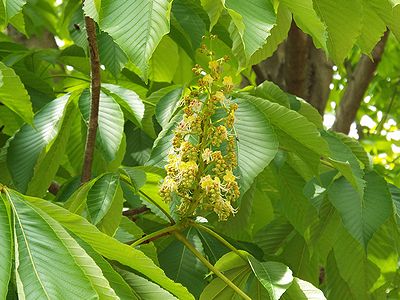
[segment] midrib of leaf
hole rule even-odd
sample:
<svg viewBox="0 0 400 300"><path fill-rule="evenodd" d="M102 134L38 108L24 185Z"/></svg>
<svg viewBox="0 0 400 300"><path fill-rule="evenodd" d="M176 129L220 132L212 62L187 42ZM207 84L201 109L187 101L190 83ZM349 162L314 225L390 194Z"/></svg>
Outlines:
<svg viewBox="0 0 400 300"><path fill-rule="evenodd" d="M247 268L243 268L242 270L237 273L234 277L230 278L228 277L234 284L235 279L236 279L242 276L244 277L249 270ZM216 299L216 296L220 295L226 288L230 288L229 289L231 288L229 287L225 284L223 284L222 286L222 290L221 288L217 294L216 292L214 299Z"/></svg>
<svg viewBox="0 0 400 300"><path fill-rule="evenodd" d="M26 237L21 221L18 215L18 213L13 203L9 194L7 192L7 197L9 201L10 204L13 208L15 219L17 219L19 226L20 226L24 241L25 241L26 247L28 251L30 260L35 274L38 279L39 282L41 287L47 298L47 299L51 300L51 299L48 294L44 287L44 286L35 265L29 244ZM16 243L18 242L16 241L15 241Z"/></svg>
<svg viewBox="0 0 400 300"><path fill-rule="evenodd" d="M44 217L42 215L40 211L36 208L32 206L25 202L24 204L26 205L36 213L36 216L46 223L52 230L62 244L73 260L75 264L82 272L90 283L90 285L95 293L98 295L98 290L95 285L91 278L91 277L102 278L99 276L94 276L87 273L85 268L82 268L78 261L75 259L75 254L71 252L67 244L65 243L63 238L59 235L57 230L53 228L52 224ZM21 229L23 233L24 239L28 250L29 248L29 255L31 259L33 265L38 278L40 278L36 269L33 262L33 258L25 235L22 224L19 217L18 218L18 213L14 205L11 200L9 195L9 201L14 208L14 212L18 219ZM39 281L45 293L49 300L51 300L43 285L41 279ZM105 286L100 288L106 288ZM114 299L113 297L109 299Z"/></svg>

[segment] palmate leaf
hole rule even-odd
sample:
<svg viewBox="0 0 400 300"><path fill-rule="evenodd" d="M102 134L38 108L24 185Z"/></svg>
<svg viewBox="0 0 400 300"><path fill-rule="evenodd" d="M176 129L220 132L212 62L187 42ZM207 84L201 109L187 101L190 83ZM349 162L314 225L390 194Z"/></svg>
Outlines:
<svg viewBox="0 0 400 300"><path fill-rule="evenodd" d="M112 0L102 0L100 9L91 1L84 7L85 13L96 20L102 30L108 33L127 55L134 64L141 70L143 78L147 80L148 72L148 62L162 37L169 32L169 22L171 5L170 1L166 0L136 1Z"/></svg>
<svg viewBox="0 0 400 300"><path fill-rule="evenodd" d="M19 77L15 74L14 70L6 66L4 63L0 62L0 102L6 106L10 109L26 122L32 124L33 120L33 116L32 105L30 101L30 98L26 90Z"/></svg>
<svg viewBox="0 0 400 300"><path fill-rule="evenodd" d="M389 217L393 212L393 205L386 181L376 173L372 172L366 174L364 178L366 182L365 192L362 197L343 177L332 184L328 191L329 199L338 211L348 232L366 249L369 241L378 229Z"/></svg>
<svg viewBox="0 0 400 300"><path fill-rule="evenodd" d="M59 223L41 210L34 207L20 194L11 190L6 191L7 198L12 208L15 222L15 239L16 265L18 293L22 298L59 299L69 298L74 299L85 299L96 298L119 299L104 277L100 269L93 260L78 244ZM67 265L69 272L64 272ZM59 276L62 272L63 276Z"/></svg>
<svg viewBox="0 0 400 300"><path fill-rule="evenodd" d="M100 96L98 128L96 140L96 145L102 153L105 159L109 162L114 160L120 147L122 141L123 135L124 118L120 107L111 96L101 92ZM86 88L82 93L79 99L79 107L84 120L88 125L90 112L90 91Z"/></svg>
<svg viewBox="0 0 400 300"><path fill-rule="evenodd" d="M4 201L3 196L0 196L0 261L2 262L0 265L0 299L6 299L8 288L9 283L11 275L12 263L13 256L12 245L11 219L9 215L8 209Z"/></svg>
<svg viewBox="0 0 400 300"><path fill-rule="evenodd" d="M140 251L121 243L98 230L95 226L91 224L85 219L47 201L37 198L27 197L26 200L34 207L46 213L53 218L69 231L77 236L92 247L98 253L106 258L123 264L142 274L168 291L175 295L180 299L194 299L192 295L185 288L169 279L160 268L155 265L151 259L146 256Z"/></svg>
<svg viewBox="0 0 400 300"><path fill-rule="evenodd" d="M67 114L74 113L68 109L72 104L72 97L68 94L51 102L36 114L34 120L34 128L27 124L22 127L15 135L10 142L7 154L7 164L13 179L14 184L18 190L25 193L31 188L33 195L39 195L46 191L49 184L55 174L60 163L69 131L68 127L69 119L74 118ZM29 185L32 178L36 181L35 185ZM60 133L60 138L57 137Z"/></svg>
<svg viewBox="0 0 400 300"><path fill-rule="evenodd" d="M341 63L353 46L360 33L362 21L362 5L361 0L348 1L344 0L333 1L327 0L313 0L314 9L326 26L328 34L327 39L327 47L329 54L336 63Z"/></svg>

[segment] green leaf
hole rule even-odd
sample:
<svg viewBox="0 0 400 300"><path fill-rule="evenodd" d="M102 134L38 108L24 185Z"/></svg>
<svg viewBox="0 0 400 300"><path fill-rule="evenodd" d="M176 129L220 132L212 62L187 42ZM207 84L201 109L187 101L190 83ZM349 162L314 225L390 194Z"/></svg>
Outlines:
<svg viewBox="0 0 400 300"><path fill-rule="evenodd" d="M339 170L346 179L356 188L358 192L362 195L365 184L364 180L362 178L364 173L356 157L353 153L351 149L336 135L326 131L322 133L323 138L327 141L331 152L329 160L335 168Z"/></svg>
<svg viewBox="0 0 400 300"><path fill-rule="evenodd" d="M328 34L327 39L327 47L329 54L336 63L340 64L350 51L360 33L362 21L362 6L360 0L349 1L345 0L332 1L328 0L313 0L314 8L317 13L326 26Z"/></svg>
<svg viewBox="0 0 400 300"><path fill-rule="evenodd" d="M290 107L288 94L287 94L283 91L274 83L270 81L264 81L264 82L257 86L254 90L254 96L265 99L269 100L269 101L277 103L283 106L288 107Z"/></svg>
<svg viewBox="0 0 400 300"><path fill-rule="evenodd" d="M96 144L106 160L110 162L115 159L121 143L123 135L123 131L124 121L123 114L119 106L113 98L101 92L100 97L98 124L98 128L96 140ZM91 102L90 91L86 88L82 93L79 99L79 106L84 120L88 125Z"/></svg>
<svg viewBox="0 0 400 300"><path fill-rule="evenodd" d="M140 70L144 79L147 79L148 73L148 62L160 41L163 36L169 32L169 22L171 5L168 0L137 1L129 2L122 0L102 0L98 19L98 23L101 29L109 34ZM97 18L93 9L89 9L85 6L85 13L91 17Z"/></svg>
<svg viewBox="0 0 400 300"><path fill-rule="evenodd" d="M216 23L217 23L220 16L224 8L224 1L222 0L216 0L218 1L212 0L201 0L201 4L203 8L207 13L209 17L210 21L210 26L209 30L210 32Z"/></svg>
<svg viewBox="0 0 400 300"><path fill-rule="evenodd" d="M161 286L181 299L194 299L192 295L185 288L166 277L163 271L155 265L151 259L146 256L142 252L127 245L123 244L101 232L93 225L83 218L70 212L47 201L36 198L26 198L32 205L42 210L48 214L63 226L87 243L97 252L108 259L113 260L130 267L134 270L142 274Z"/></svg>
<svg viewBox="0 0 400 300"><path fill-rule="evenodd" d="M373 8L369 5L369 1L363 0L363 11L362 15L363 19L363 23L360 36L358 38L357 43L363 53L370 55L372 51L375 46L379 41L383 35L386 30L386 25Z"/></svg>
<svg viewBox="0 0 400 300"><path fill-rule="evenodd" d="M112 84L102 84L102 88L108 91L111 97L113 97L116 102L127 112L127 117L134 123L141 128L141 123L144 115L145 107L139 95L135 92L129 89L119 86Z"/></svg>
<svg viewBox="0 0 400 300"><path fill-rule="evenodd" d="M178 241L174 241L159 253L159 260L161 266L168 276L176 282L179 282L188 288L191 293L196 297L200 295L207 283L204 279L208 271L206 267L181 243ZM204 250L203 251L202 243L194 228L190 228L185 234L186 238L190 241L199 252L203 254Z"/></svg>
<svg viewBox="0 0 400 300"><path fill-rule="evenodd" d="M175 87L177 88L169 92L160 98L156 105L155 112L156 119L163 128L169 123L175 112L177 108L183 92L183 88L179 87Z"/></svg>
<svg viewBox="0 0 400 300"><path fill-rule="evenodd" d="M346 290L346 284L354 296L354 299L366 299L371 298L371 293L372 289L380 275L380 271L377 265L368 259L366 251L359 242L355 239L341 226L338 229L339 233L339 237L334 246L333 252L338 271L343 280L347 284L340 283L344 286L330 286L329 277L328 278L328 285L333 289ZM329 275L329 268L327 272ZM338 296L339 292L336 293Z"/></svg>
<svg viewBox="0 0 400 300"><path fill-rule="evenodd" d="M286 300L290 300L294 299L299 300L326 300L326 298L321 290L320 290L310 283L306 281L302 280L298 278L294 278L294 280L292 284L285 294L283 296L281 299Z"/></svg>
<svg viewBox="0 0 400 300"><path fill-rule="evenodd" d="M271 34L271 30L276 24L276 15L272 4L270 1L254 0L244 2L239 0L226 0L225 3L229 13L233 19L231 26L231 37L233 41L233 53L237 56L241 57L241 60L247 64L248 60L254 53L265 45L267 39Z"/></svg>
<svg viewBox="0 0 400 300"><path fill-rule="evenodd" d="M345 227L352 236L366 249L369 241L378 229L389 217L393 212L391 197L385 180L375 173L371 172L366 174L364 178L366 182L365 191L363 197L342 177L333 183L329 190L329 198L332 203L339 212Z"/></svg>
<svg viewBox="0 0 400 300"><path fill-rule="evenodd" d="M305 182L298 173L293 170L290 166L286 165L280 169L278 182L281 196L280 200L282 207L282 214L285 215L290 222L300 234L304 235L311 222L310 220L315 220L317 217L316 211L309 200L304 196L303 190Z"/></svg>
<svg viewBox="0 0 400 300"><path fill-rule="evenodd" d="M6 193L12 208L15 219L15 231L16 265L18 293L29 299L30 298L52 299L56 298L85 299L96 298L119 299L111 288L107 280L103 277L100 269L91 258L67 232L62 226L46 213L31 204L20 194L8 189ZM64 272L67 265L69 272Z"/></svg>
<svg viewBox="0 0 400 300"><path fill-rule="evenodd" d="M329 152L328 146L321 136L315 125L309 121L303 116L295 111L289 109L276 103L273 103L265 99L247 95L241 94L238 96L253 104L262 112L273 125L277 127L301 144L313 151L323 156L327 156Z"/></svg>
<svg viewBox="0 0 400 300"><path fill-rule="evenodd" d="M129 285L117 271L113 269L112 265L92 248L86 243L80 239L75 237L80 245L90 256L101 270L104 276L110 284L111 288L113 288L115 292L120 299L130 299L134 300L139 299Z"/></svg>
<svg viewBox="0 0 400 300"><path fill-rule="evenodd" d="M22 192L26 192L30 181L34 178L35 182L40 182L40 187L36 186L31 187L34 194L40 194L46 190L56 171L61 160L61 156L64 149L65 141L58 140L58 135L61 134L61 140L64 140L68 133L67 126L63 124L68 122L69 117L66 112L71 113L68 109L71 96L68 94L49 103L35 115L34 122L34 128L27 124L22 127L15 135L10 142L7 154L7 164L13 179L14 185ZM59 147L61 149L54 149Z"/></svg>
<svg viewBox="0 0 400 300"><path fill-rule="evenodd" d="M116 196L119 185L119 175L110 173L104 175L97 179L93 186L91 188L88 193L86 201L91 222L96 225L103 219L112 205Z"/></svg>
<svg viewBox="0 0 400 300"><path fill-rule="evenodd" d="M100 59L101 63L105 66L106 70L110 71L113 76L117 78L121 71L128 61L128 59L126 55L121 49L114 41L106 32L101 32L98 36L98 44Z"/></svg>
<svg viewBox="0 0 400 300"><path fill-rule="evenodd" d="M274 130L259 108L249 101L238 99L238 103L239 107L235 114L235 122L234 127L239 140L237 143L238 159L238 166L240 174L241 188L241 193L244 194L250 187L257 175L270 163L277 153L278 147L278 142ZM252 127L252 130L247 130Z"/></svg>
<svg viewBox="0 0 400 300"><path fill-rule="evenodd" d="M5 15L4 20L5 18L5 24L7 24L11 18L18 14L22 9L24 5L25 5L27 1L25 0L3 0L2 3L3 1L5 11Z"/></svg>
<svg viewBox="0 0 400 300"><path fill-rule="evenodd" d="M261 263L254 258L249 256L249 262L251 267L257 278L268 292L271 300L279 300L282 294L291 286L293 278L291 270L288 267L281 263L275 262L267 262Z"/></svg>
<svg viewBox="0 0 400 300"><path fill-rule="evenodd" d="M133 273L119 268L116 268L119 273L121 274L125 281L129 284L136 294L137 299L146 300L174 300L178 299L168 292L157 285L148 280Z"/></svg>
<svg viewBox="0 0 400 300"><path fill-rule="evenodd" d="M282 2L287 6L292 13L297 26L304 32L308 34L312 37L315 44L317 48L322 48L326 51L326 27L324 23L323 24L313 7L313 0L303 0L297 1L283 0Z"/></svg>
<svg viewBox="0 0 400 300"><path fill-rule="evenodd" d="M244 260L235 253L229 252L219 259L215 266L219 271L224 272L224 275L234 283L238 287L242 290L244 290L248 279L252 272L248 262ZM239 298L235 291L230 287L223 281L218 277L211 281L209 285L207 285L200 296L200 300L225 299L237 299ZM248 254L242 250L243 255L247 256Z"/></svg>
<svg viewBox="0 0 400 300"><path fill-rule="evenodd" d="M0 269L0 299L6 299L8 288L9 282L11 277L12 263L13 256L12 245L11 219L9 215L8 209L2 196L0 196L0 258L1 262Z"/></svg>
<svg viewBox="0 0 400 300"><path fill-rule="evenodd" d="M33 116L32 105L30 101L30 98L26 90L19 77L15 74L14 70L8 67L0 61L0 102L2 103L14 112L26 122L32 125L33 121ZM7 3L11 3L14 1L10 1Z"/></svg>
<svg viewBox="0 0 400 300"><path fill-rule="evenodd" d="M292 20L292 16L290 12L287 8L283 3L279 3L277 14L276 25L271 29L270 34L267 38L266 42L263 47L256 51L252 56L249 63L251 65L257 64L262 61L272 56L277 49L280 44L287 38L288 34L291 24Z"/></svg>
<svg viewBox="0 0 400 300"><path fill-rule="evenodd" d="M178 46L169 36L164 36L157 47L152 56L150 60L149 76L150 80L160 82L168 82L170 83L173 79L178 66L179 61Z"/></svg>

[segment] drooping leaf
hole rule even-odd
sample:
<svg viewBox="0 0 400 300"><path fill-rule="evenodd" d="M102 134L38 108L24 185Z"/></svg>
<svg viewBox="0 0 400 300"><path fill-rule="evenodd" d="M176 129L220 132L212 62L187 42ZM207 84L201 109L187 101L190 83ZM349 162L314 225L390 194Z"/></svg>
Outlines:
<svg viewBox="0 0 400 300"><path fill-rule="evenodd" d="M14 70L6 66L4 63L0 62L0 102L2 103L14 112L27 123L32 124L33 120L33 116L32 105L30 101L30 98L26 90L19 77L15 74Z"/></svg>
<svg viewBox="0 0 400 300"><path fill-rule="evenodd" d="M140 251L121 243L105 234L100 232L96 227L83 218L70 212L47 201L36 198L26 198L34 207L42 210L66 228L91 246L97 252L108 259L113 260L130 267L134 270L146 276L165 289L181 299L194 299L192 295L183 287L179 284L175 283L166 276L162 270L155 265L151 259L146 256Z"/></svg>
<svg viewBox="0 0 400 300"><path fill-rule="evenodd" d="M15 135L11 141L8 149L7 158L7 163L15 185L21 193L27 191L29 182L34 178L43 182L51 180L62 157L54 157L55 161L47 161L46 156L51 150L52 146L56 147L63 146L63 143L57 143L57 135L63 131L61 135L69 133L67 131L63 132L68 128L63 128L63 124L71 117L66 115L68 103L71 103L69 93L51 102L36 114L34 121L34 128L27 124L22 127ZM46 164L45 169L40 168L42 171L38 174L35 168L39 168L38 164L41 160L45 160ZM52 165L52 171L46 170L49 166L48 164ZM45 190L48 188L45 185Z"/></svg>
<svg viewBox="0 0 400 300"><path fill-rule="evenodd" d="M85 298L106 297L110 299L118 299L118 298L106 279L102 276L102 272L92 259L67 232L63 227L50 216L30 203L20 194L8 189L6 193L15 218L15 231L16 265L18 293L28 298L35 297L46 299L59 298ZM67 265L69 272L64 272ZM55 274L63 274L63 276L55 276Z"/></svg>
<svg viewBox="0 0 400 300"><path fill-rule="evenodd" d="M209 30L211 31L211 30L218 21L219 18L224 8L224 1L222 0L216 0L218 1L212 0L201 0L201 4L203 8L207 13L209 17L210 21L210 26Z"/></svg>
<svg viewBox="0 0 400 300"><path fill-rule="evenodd" d="M124 279L131 287L134 291L136 295L137 299L144 300L174 300L178 299L168 292L152 282L131 272L118 268L115 269L121 274Z"/></svg>
<svg viewBox="0 0 400 300"><path fill-rule="evenodd" d="M281 263L275 262L267 262L261 263L255 259L249 256L249 262L251 267L257 278L268 292L271 300L278 300L287 289L291 286L293 278L291 270L288 267Z"/></svg>
<svg viewBox="0 0 400 300"><path fill-rule="evenodd" d="M315 44L317 48L322 48L326 50L326 27L324 23L320 19L313 7L313 0L303 0L297 1L283 0L282 2L286 5L293 14L296 25L304 32L308 34L312 37Z"/></svg>
<svg viewBox="0 0 400 300"><path fill-rule="evenodd" d="M101 63L105 66L106 70L110 71L113 76L117 78L121 71L128 61L128 59L126 55L121 49L114 41L106 32L101 32L98 36L98 44L100 59Z"/></svg>
<svg viewBox="0 0 400 300"><path fill-rule="evenodd" d="M368 243L373 235L392 213L392 206L391 197L385 180L375 173L371 172L366 174L364 178L366 182L365 192L362 197L343 177L339 179L329 188L329 198L332 203L339 212L343 221L344 226L353 237L366 249Z"/></svg>
<svg viewBox="0 0 400 300"><path fill-rule="evenodd" d="M6 299L9 283L11 276L13 255L12 250L12 239L11 218L8 210L5 203L5 199L3 199L3 196L0 196L0 258L1 262L0 269L0 299Z"/></svg>
<svg viewBox="0 0 400 300"><path fill-rule="evenodd" d="M247 63L248 59L258 50L263 47L271 33L271 29L276 25L276 15L272 3L269 1L253 0L244 2L237 0L227 0L225 3L229 13L233 19L231 26L231 37L233 41L233 51L235 55L240 57L243 62Z"/></svg>
<svg viewBox="0 0 400 300"><path fill-rule="evenodd" d="M327 47L329 54L336 63L341 63L353 46L360 33L362 21L362 15L360 12L362 8L361 0L348 1L344 0L335 1L325 0L313 0L314 9L326 26L328 34L327 39Z"/></svg>

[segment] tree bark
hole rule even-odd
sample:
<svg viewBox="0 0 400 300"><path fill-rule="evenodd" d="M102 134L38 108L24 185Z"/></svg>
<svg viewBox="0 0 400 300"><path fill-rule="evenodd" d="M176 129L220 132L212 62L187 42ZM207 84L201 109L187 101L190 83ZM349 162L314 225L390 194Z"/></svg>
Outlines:
<svg viewBox="0 0 400 300"><path fill-rule="evenodd" d="M365 93L372 79L383 54L389 32L387 30L372 52L372 59L366 55L362 55L354 70L354 72L349 76L347 85L339 106L336 113L336 119L332 128L333 130L347 134L349 133L351 124L354 122L358 110L363 99Z"/></svg>
<svg viewBox="0 0 400 300"><path fill-rule="evenodd" d="M101 80L100 73L100 62L96 36L96 24L91 18L86 16L85 21L89 46L91 66L91 108L90 113L88 130L85 148L83 168L82 169L81 184L88 182L91 178L91 173L96 140L96 136L98 125L98 117L100 97Z"/></svg>
<svg viewBox="0 0 400 300"><path fill-rule="evenodd" d="M253 67L253 69L256 74L256 83L259 84L266 80L272 81L285 91L302 98L307 101L317 109L322 116L325 110L330 91L329 86L332 80L333 72L333 63L328 59L323 51L315 48L311 38L300 30L293 21L290 29L287 40L279 46L273 56Z"/></svg>

